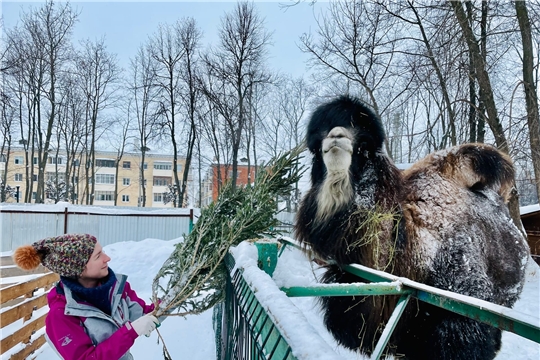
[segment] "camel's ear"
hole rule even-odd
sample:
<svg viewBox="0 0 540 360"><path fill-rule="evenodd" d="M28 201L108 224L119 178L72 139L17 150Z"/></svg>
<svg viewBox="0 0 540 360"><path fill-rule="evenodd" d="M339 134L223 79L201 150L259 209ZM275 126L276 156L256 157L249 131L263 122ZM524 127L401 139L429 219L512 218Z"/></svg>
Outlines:
<svg viewBox="0 0 540 360"><path fill-rule="evenodd" d="M501 152L492 146L484 144L464 144L450 150L441 165L441 171L446 177L451 179L472 190L480 190L484 188L491 188L504 198L505 202L508 201L511 190L514 185L514 178L515 174L512 162L509 156Z"/></svg>

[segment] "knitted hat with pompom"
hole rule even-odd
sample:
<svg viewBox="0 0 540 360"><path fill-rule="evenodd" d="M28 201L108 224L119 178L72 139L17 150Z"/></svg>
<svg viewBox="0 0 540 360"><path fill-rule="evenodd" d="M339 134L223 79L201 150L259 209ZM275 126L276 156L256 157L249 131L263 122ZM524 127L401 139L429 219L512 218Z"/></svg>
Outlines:
<svg viewBox="0 0 540 360"><path fill-rule="evenodd" d="M16 249L12 257L16 265L24 270L32 270L38 267L40 263L50 270L64 277L75 278L79 277L82 273L93 252L97 240L94 236L87 234L66 234L59 236L46 238L38 241L30 245L25 245Z"/></svg>

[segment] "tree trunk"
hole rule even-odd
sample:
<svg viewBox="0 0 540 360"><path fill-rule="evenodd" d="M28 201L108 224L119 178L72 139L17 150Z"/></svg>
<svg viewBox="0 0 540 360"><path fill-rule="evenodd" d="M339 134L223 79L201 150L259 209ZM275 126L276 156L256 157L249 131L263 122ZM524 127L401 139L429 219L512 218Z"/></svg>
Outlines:
<svg viewBox="0 0 540 360"><path fill-rule="evenodd" d="M409 2L409 6L413 11L416 18L416 22L418 26L422 36L422 40L426 47L428 57L435 72L442 92L448 118L450 129L450 138L452 146L455 146L457 144L457 140L455 124L455 113L454 113L448 92L448 88L445 80L438 63L437 62L434 54L428 37L426 33L423 25L422 20L417 11L413 3ZM446 139L447 134L445 134Z"/></svg>
<svg viewBox="0 0 540 360"><path fill-rule="evenodd" d="M486 68L484 60L481 55L477 40L469 24L467 17L460 1L451 1L450 3L454 11L455 15L462 30L463 36L468 46L469 52L473 60L476 75L479 86L482 90L483 101L487 112L487 120L493 133L498 148L508 154L509 148L504 131L499 119L497 111L489 75Z"/></svg>
<svg viewBox="0 0 540 360"><path fill-rule="evenodd" d="M534 69L533 58L534 60L531 30L531 25L529 19L526 1L516 1L514 2L522 39L523 55L523 83L524 87L527 112L527 120L529 131L531 153L532 161L535 177L535 181L537 196L540 197L540 124L537 94L533 75Z"/></svg>
<svg viewBox="0 0 540 360"><path fill-rule="evenodd" d="M473 57L469 55L469 80L469 112L468 116L469 132L469 142L473 143L478 141L477 130L477 122L476 99L476 83L475 77ZM467 13L469 18L469 22L472 23L473 15L472 7L472 3L468 2L466 4Z"/></svg>
<svg viewBox="0 0 540 360"><path fill-rule="evenodd" d="M146 152L146 147L144 144L141 154L140 174L139 181L139 189L142 189L142 194L139 200L138 201L139 206L145 207L146 205L146 192L145 183L144 168L144 164Z"/></svg>
<svg viewBox="0 0 540 360"><path fill-rule="evenodd" d="M506 154L510 153L508 143L501 123L499 119L489 76L484 59L482 55L476 38L469 23L461 1L450 1L451 6L458 21L469 50L469 54L473 59L474 69L480 90L481 99L486 109L487 115L487 121L494 136L498 148ZM521 222L519 210L519 203L517 191L513 191L511 195L509 206L510 214L515 224L520 230L523 229Z"/></svg>

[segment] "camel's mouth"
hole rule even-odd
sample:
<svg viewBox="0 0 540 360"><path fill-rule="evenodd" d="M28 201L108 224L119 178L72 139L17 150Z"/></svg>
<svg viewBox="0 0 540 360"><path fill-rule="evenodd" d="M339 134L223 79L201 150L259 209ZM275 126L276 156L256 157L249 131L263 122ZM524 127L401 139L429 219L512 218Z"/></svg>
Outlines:
<svg viewBox="0 0 540 360"><path fill-rule="evenodd" d="M328 171L331 172L342 172L347 170L351 163L353 151L353 134L347 129L340 127L336 127L331 130L327 136L323 139L322 146L323 160Z"/></svg>
<svg viewBox="0 0 540 360"><path fill-rule="evenodd" d="M323 154L326 154L330 152L334 154L336 154L339 152L344 151L349 153L352 154L352 145L350 141L342 140L332 140L329 144L325 143L323 143Z"/></svg>
<svg viewBox="0 0 540 360"><path fill-rule="evenodd" d="M342 127L334 127L323 140L322 145L322 150L323 154L331 153L336 155L342 151L352 154L353 150L353 141L354 135L349 130Z"/></svg>

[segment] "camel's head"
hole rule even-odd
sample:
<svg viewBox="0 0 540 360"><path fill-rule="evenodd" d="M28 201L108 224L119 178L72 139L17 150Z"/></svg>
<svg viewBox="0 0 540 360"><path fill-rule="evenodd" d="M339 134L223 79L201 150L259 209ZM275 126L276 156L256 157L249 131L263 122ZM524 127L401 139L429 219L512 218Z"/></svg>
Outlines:
<svg viewBox="0 0 540 360"><path fill-rule="evenodd" d="M361 173L365 162L381 150L384 139L384 131L380 121L367 106L357 99L349 96L341 96L341 97L319 106L313 114L309 122L307 132L307 146L314 155L312 173L312 184L320 184L331 173Z"/></svg>
<svg viewBox="0 0 540 360"><path fill-rule="evenodd" d="M311 176L312 184L317 189L317 217L322 220L331 216L341 209L345 208L353 199L355 184L359 184L368 177L374 177L373 166L369 167L368 163L381 151L384 138L384 132L380 120L362 103L357 99L347 96L343 96L318 107L313 114L308 125L307 134L307 145L314 156Z"/></svg>

